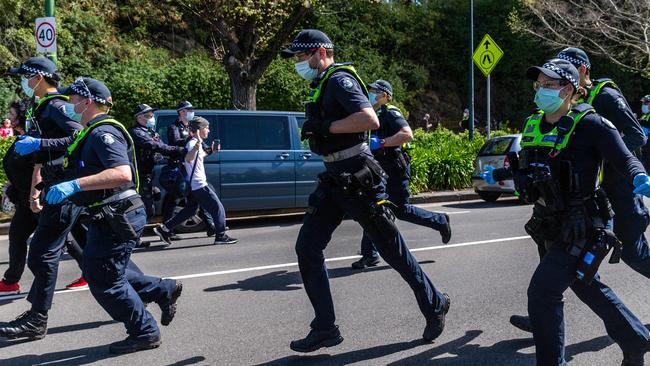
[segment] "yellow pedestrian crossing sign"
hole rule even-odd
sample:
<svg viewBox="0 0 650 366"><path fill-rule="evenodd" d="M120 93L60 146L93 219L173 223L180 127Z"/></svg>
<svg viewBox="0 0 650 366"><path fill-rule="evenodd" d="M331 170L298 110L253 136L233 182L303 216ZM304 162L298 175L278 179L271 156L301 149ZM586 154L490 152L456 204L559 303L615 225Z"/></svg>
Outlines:
<svg viewBox="0 0 650 366"><path fill-rule="evenodd" d="M476 49L473 55L473 60L475 64L483 73L487 78L490 74L504 54L503 52L489 35L486 34Z"/></svg>

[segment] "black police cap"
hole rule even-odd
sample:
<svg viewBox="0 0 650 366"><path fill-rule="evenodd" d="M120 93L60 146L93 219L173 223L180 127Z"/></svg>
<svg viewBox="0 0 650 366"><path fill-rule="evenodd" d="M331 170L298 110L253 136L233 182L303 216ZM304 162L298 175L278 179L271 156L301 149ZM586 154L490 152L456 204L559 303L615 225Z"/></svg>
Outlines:
<svg viewBox="0 0 650 366"><path fill-rule="evenodd" d="M140 105L136 106L133 112L134 117L150 112L152 112L158 110L157 108L153 108L146 104L138 104Z"/></svg>
<svg viewBox="0 0 650 366"><path fill-rule="evenodd" d="M566 60L556 58L549 60L541 67L535 66L529 68L526 73L527 77L532 80L537 80L540 73L541 73L553 79L563 79L568 81L573 85L576 90L579 88L579 73L575 66L570 62Z"/></svg>
<svg viewBox="0 0 650 366"><path fill-rule="evenodd" d="M372 83L368 84L368 88L379 90L386 93L390 96L392 97L393 93L393 90L391 84L387 81L380 79Z"/></svg>
<svg viewBox="0 0 650 366"><path fill-rule="evenodd" d="M591 64L586 52L579 48L573 47L569 47L559 52L556 58L562 59L568 61L573 64L577 68L582 65L586 66L587 69L591 69Z"/></svg>
<svg viewBox="0 0 650 366"><path fill-rule="evenodd" d="M38 74L52 79L58 81L60 80L60 76L57 73L57 68L55 63L49 59L44 57L32 57L23 62L19 67L13 67L9 69L9 73L16 75L33 75Z"/></svg>
<svg viewBox="0 0 650 366"><path fill-rule="evenodd" d="M182 101L178 106L176 110L178 111L186 109L194 109L193 105L188 101Z"/></svg>
<svg viewBox="0 0 650 366"><path fill-rule="evenodd" d="M79 95L90 99L97 103L111 107L113 106L111 93L104 83L98 80L86 77L79 77L65 90L63 94L72 95Z"/></svg>
<svg viewBox="0 0 650 366"><path fill-rule="evenodd" d="M333 44L329 37L322 31L314 29L304 29L299 32L292 42L291 46L282 50L281 55L286 58L290 57L298 53L307 51L313 49L321 48L330 49L334 48Z"/></svg>

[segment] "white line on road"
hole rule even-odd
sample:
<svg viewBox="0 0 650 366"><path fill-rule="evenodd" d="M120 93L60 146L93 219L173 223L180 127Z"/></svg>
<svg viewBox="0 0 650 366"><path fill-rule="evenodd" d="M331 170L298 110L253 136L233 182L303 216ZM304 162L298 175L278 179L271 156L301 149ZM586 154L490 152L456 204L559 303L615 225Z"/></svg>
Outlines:
<svg viewBox="0 0 650 366"><path fill-rule="evenodd" d="M167 277L169 278L179 280L223 275L248 272L273 269L294 267L298 265L297 261L296 262L285 263L272 265L252 267L203 273ZM502 238L454 244L434 246L421 248L414 248L409 251L415 252L456 248L461 247L481 245L523 240L529 239L529 236L518 236L516 237ZM335 262L361 258L360 254L351 256L339 257L326 259L326 262ZM26 297L26 293L23 294L0 296L0 301L12 300ZM63 290L55 291L55 294L61 294L89 290L87 289L77 289L75 290Z"/></svg>

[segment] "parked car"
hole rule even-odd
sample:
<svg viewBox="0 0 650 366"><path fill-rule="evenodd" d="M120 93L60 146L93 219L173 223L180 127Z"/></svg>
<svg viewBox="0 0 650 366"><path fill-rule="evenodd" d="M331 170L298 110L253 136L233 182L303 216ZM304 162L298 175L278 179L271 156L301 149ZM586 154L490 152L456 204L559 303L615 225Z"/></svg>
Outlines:
<svg viewBox="0 0 650 366"><path fill-rule="evenodd" d="M315 190L317 174L325 170L320 156L309 151L307 141L300 141L300 130L305 120L304 113L275 111L196 110L195 110L195 115L206 118L210 124L210 135L206 141L208 144L215 139L220 139L221 150L205 158L205 168L208 181L213 187L230 216L252 212L275 212L279 210L290 210L299 211L307 207L308 196ZM157 131L165 142L167 141L167 128L177 120L176 110L160 110L155 112ZM167 163L163 159L155 168L157 178L161 167ZM157 204L157 213L160 213L161 200ZM156 179L156 184L164 194L164 190Z"/></svg>
<svg viewBox="0 0 650 366"><path fill-rule="evenodd" d="M495 168L507 167L510 163L507 154L510 152L516 152L520 151L521 134L513 134L492 138L486 141L479 151L475 163L475 169L472 178L472 184L475 191L482 199L488 202L496 201L502 194L513 194L515 190L514 182L511 180L499 181L494 184L489 184L480 177L480 173L485 170L485 167L489 165Z"/></svg>

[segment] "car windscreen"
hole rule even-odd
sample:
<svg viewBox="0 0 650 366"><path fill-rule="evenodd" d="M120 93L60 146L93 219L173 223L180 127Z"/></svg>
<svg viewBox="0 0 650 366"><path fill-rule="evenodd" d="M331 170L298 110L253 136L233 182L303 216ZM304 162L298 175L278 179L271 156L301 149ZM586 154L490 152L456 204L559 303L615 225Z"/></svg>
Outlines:
<svg viewBox="0 0 650 366"><path fill-rule="evenodd" d="M480 150L478 154L480 156L502 155L506 155L509 151L512 144L515 139L514 137L501 137L497 138L494 138L487 141Z"/></svg>

